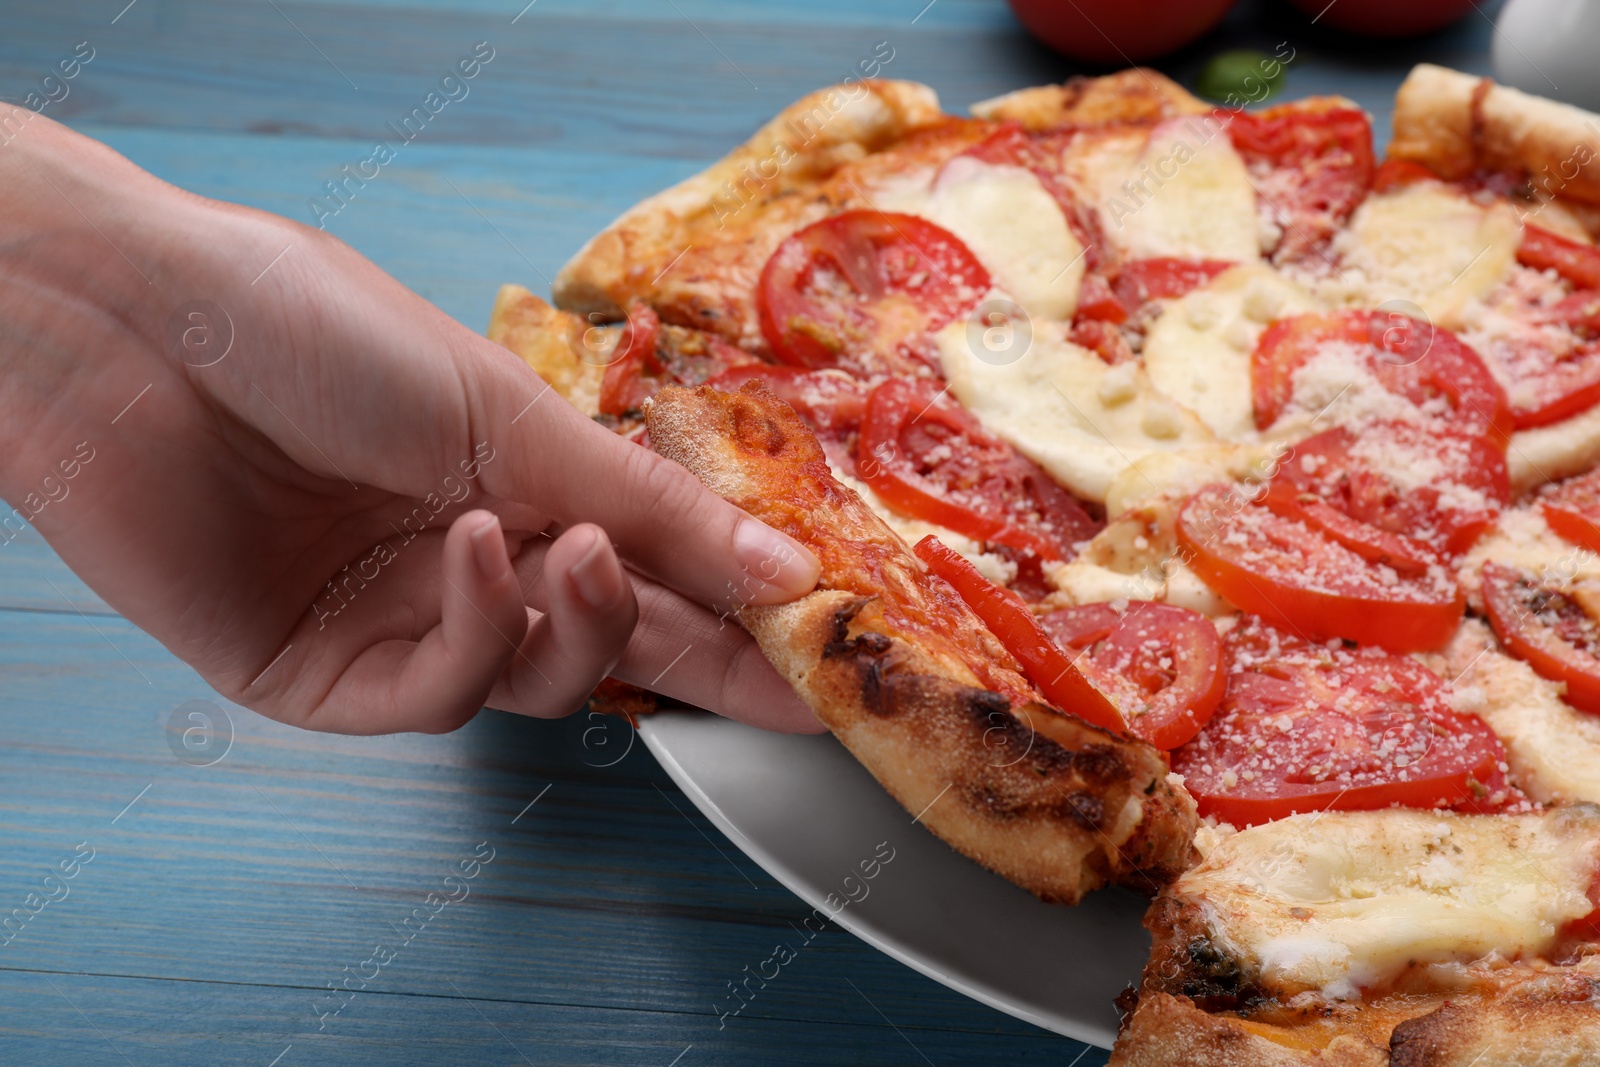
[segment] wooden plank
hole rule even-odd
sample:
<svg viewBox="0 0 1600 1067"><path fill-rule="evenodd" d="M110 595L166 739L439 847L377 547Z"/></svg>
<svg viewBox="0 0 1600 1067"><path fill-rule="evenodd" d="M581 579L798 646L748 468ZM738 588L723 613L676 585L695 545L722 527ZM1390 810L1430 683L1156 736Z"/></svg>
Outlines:
<svg viewBox="0 0 1600 1067"><path fill-rule="evenodd" d="M413 144L354 196L343 211L327 220L328 231L351 244L412 289L473 330L485 330L496 289L505 282L518 282L547 295L550 279L566 260L625 206L696 171L698 165L685 161L497 146L425 145ZM355 141L89 126L84 129L160 176L193 191L279 213L303 223L315 222L306 202L319 193L324 172L340 162L358 160L371 147Z"/></svg>
<svg viewBox="0 0 1600 1067"><path fill-rule="evenodd" d="M456 735L358 738L304 733L227 705L157 644L121 619L59 615L0 612L0 716L8 725L0 762L0 915L13 915L12 941L0 948L0 968L250 983L317 991L367 962L380 942L398 953L368 990L448 997L461 975L515 1002L714 1016L735 1006L728 989L787 943L798 955L739 1017L882 1025L874 1007L840 993L841 976L851 977L896 1024L1024 1035L1038 1031L935 985L836 928L804 938L805 907L720 837L618 723L610 733L593 733L606 719L542 722L489 711ZM190 700L232 738L230 747L183 749ZM460 884L442 881L481 846L493 858ZM93 854L69 880L43 881L76 848ZM430 892L465 896L450 905L426 900ZM40 905L29 893L61 897ZM300 1010L315 1023L307 994ZM23 921L12 908L38 912Z"/></svg>
<svg viewBox="0 0 1600 1067"><path fill-rule="evenodd" d="M69 1063L90 1067L126 1067L127 1063L206 1067L222 1064L281 1067L334 1064L356 1067L443 1063L573 1065L617 1063L681 1067L870 1063L1011 1064L1025 1059L1092 1067L1106 1063L1106 1053L1089 1049L1079 1060L1069 1044L1048 1035L996 1035L898 1025L861 1026L830 1020L730 1019L724 1029L708 1017L632 1009L595 1010L504 1001L491 982L465 969L451 979L464 995L430 996L360 995L321 1031L307 1021L307 991L249 984L243 974L232 984L178 982L83 975L0 972L0 999L10 1008L0 1020L0 1061L8 1063ZM859 978L837 982L840 1002L878 1000L881 992Z"/></svg>
<svg viewBox="0 0 1600 1067"><path fill-rule="evenodd" d="M0 529L0 608L8 608L50 612L83 613L91 616L115 614L111 608L65 565L35 529L30 524L25 530L7 539L10 530ZM8 511L9 507L0 500L0 512Z"/></svg>
<svg viewBox="0 0 1600 1067"><path fill-rule="evenodd" d="M1055 81L1085 70L1035 44L1011 21L985 17L970 25L961 14L977 7L943 0L914 26L901 5L873 4L848 24L825 24L823 16L846 0L827 0L818 14L774 32L766 9L714 0L727 17L702 24L659 4L616 3L613 18L578 14L577 1L535 8L514 27L505 12L378 10L362 6L244 3L230 6L224 20L203 0L136 5L116 26L93 31L105 18L92 0L69 0L14 15L0 51L0 83L21 93L86 34L98 52L50 114L74 122L350 138L364 144L363 156L328 158L323 178L371 153L371 145L415 107L474 42L489 41L496 56L469 85L470 95L445 107L410 144L480 143L702 160L719 156L790 100L855 72L882 41L894 51L883 75L924 81L938 89L950 110L1017 87ZM1393 89L1412 62L1427 59L1479 70L1486 62L1488 23L1479 16L1420 42L1336 50L1321 45L1326 36L1249 8L1226 29L1159 64L1186 82L1222 42L1272 47L1281 40L1297 50L1287 81L1292 95L1336 87L1380 115L1388 113ZM252 43L247 53L232 46L243 37ZM958 25L937 21L953 13Z"/></svg>
<svg viewBox="0 0 1600 1067"><path fill-rule="evenodd" d="M600 24L621 20L660 19L664 13L706 24L746 23L770 26L814 25L831 26L876 25L916 25L929 28L995 28L1015 25L1006 4L992 0L849 0L821 0L805 4L774 4L740 0L671 0L678 10L657 0L538 0L530 6L526 0L406 0L403 7L431 12L470 13L508 20L525 11L518 21L559 16L588 18ZM385 0L300 0L297 6L330 4L342 8L378 7L388 13L398 6Z"/></svg>

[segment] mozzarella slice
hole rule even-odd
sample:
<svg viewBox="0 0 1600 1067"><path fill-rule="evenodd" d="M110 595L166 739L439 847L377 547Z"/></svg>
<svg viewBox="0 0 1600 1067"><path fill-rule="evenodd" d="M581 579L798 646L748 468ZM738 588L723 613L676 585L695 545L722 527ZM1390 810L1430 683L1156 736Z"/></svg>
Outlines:
<svg viewBox="0 0 1600 1067"><path fill-rule="evenodd" d="M981 330L959 321L946 327L938 336L941 359L952 395L991 431L1010 443L1080 497L1103 502L1114 478L1129 465L1151 453L1183 449L1216 440L1200 419L1156 391L1141 368L1131 362L1110 367L1091 352L1064 340L1058 333L1035 322L1031 342L997 355L985 348Z"/></svg>
<svg viewBox="0 0 1600 1067"><path fill-rule="evenodd" d="M1600 405L1562 422L1514 433L1507 454L1508 469L1513 489L1520 492L1541 486L1548 482L1585 471L1600 463Z"/></svg>
<svg viewBox="0 0 1600 1067"><path fill-rule="evenodd" d="M1168 257L1254 261L1260 254L1256 193L1244 162L1236 152L1224 127L1208 117L1194 116L1164 121L1154 128L1136 156L1130 158L1125 140L1105 140L1079 162L1102 218L1107 238L1128 258Z"/></svg>
<svg viewBox="0 0 1600 1067"><path fill-rule="evenodd" d="M1067 321L1073 314L1084 269L1084 248L1073 234L1059 205L1031 171L1018 167L992 164L970 157L958 156L943 166L930 184L904 183L877 191L872 202L883 210L916 215L937 224L963 240L1001 288L1035 318Z"/></svg>
<svg viewBox="0 0 1600 1067"><path fill-rule="evenodd" d="M1470 619L1451 649L1449 658L1454 678L1452 704L1458 710L1480 715L1505 744L1514 781L1530 796L1543 803L1600 802L1600 717L1576 711L1561 699L1561 685L1538 676L1528 664L1501 653L1484 624Z"/></svg>
<svg viewBox="0 0 1600 1067"><path fill-rule="evenodd" d="M1282 457L1293 452L1288 442L1205 443L1180 451L1155 452L1142 457L1119 473L1111 483L1104 503L1107 515L1114 518L1157 499L1181 500L1209 485L1221 482L1264 482L1275 472Z"/></svg>
<svg viewBox="0 0 1600 1067"><path fill-rule="evenodd" d="M1369 197L1356 212L1347 231L1336 238L1335 247L1341 254L1340 276L1328 283L1328 294L1371 308L1396 300L1416 304L1434 324L1453 330L1461 328L1467 303L1485 296L1504 279L1514 264L1521 228L1515 211L1507 203L1482 204L1436 183L1421 182Z"/></svg>
<svg viewBox="0 0 1600 1067"><path fill-rule="evenodd" d="M1344 1000L1384 986L1418 964L1474 961L1494 953L1507 958L1539 955L1552 949L1561 926L1594 910L1587 892L1600 861L1600 810L1584 806L1536 816L1475 816L1401 809L1303 814L1244 830L1217 842L1202 863L1178 879L1172 892L1197 901L1208 919L1216 946L1241 964L1266 991L1285 997L1309 991Z"/></svg>
<svg viewBox="0 0 1600 1067"><path fill-rule="evenodd" d="M1218 436L1243 441L1255 437L1251 382L1251 354L1266 325L1278 318L1313 311L1318 307L1310 294L1263 264L1253 263L1230 269L1202 287L1168 304L1150 326L1143 350L1144 364L1152 382L1165 394L1194 411Z"/></svg>

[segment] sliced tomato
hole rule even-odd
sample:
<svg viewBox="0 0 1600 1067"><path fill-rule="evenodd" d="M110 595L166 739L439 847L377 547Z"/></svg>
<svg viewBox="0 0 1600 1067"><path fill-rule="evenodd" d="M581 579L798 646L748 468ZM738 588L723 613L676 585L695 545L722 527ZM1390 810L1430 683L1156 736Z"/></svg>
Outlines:
<svg viewBox="0 0 1600 1067"><path fill-rule="evenodd" d="M1577 337L1587 340L1600 339L1600 291L1584 290L1573 293L1545 311L1540 316L1540 321L1562 325L1572 331Z"/></svg>
<svg viewBox="0 0 1600 1067"><path fill-rule="evenodd" d="M1126 734L1128 730L1117 707L1089 681L1066 652L1054 643L1027 606L1018 598L988 580L965 558L930 535L915 544L914 551L938 577L944 579L1021 664L1025 675L1055 708L1115 733Z"/></svg>
<svg viewBox="0 0 1600 1067"><path fill-rule="evenodd" d="M1106 363L1112 365L1131 361L1136 358L1131 346L1118 327L1110 322L1092 319L1082 319L1074 322L1069 335L1072 342L1094 352Z"/></svg>
<svg viewBox="0 0 1600 1067"><path fill-rule="evenodd" d="M1259 199L1283 234L1272 254L1275 261L1295 260L1321 251L1367 195L1375 168L1370 121L1364 112L1355 108L1316 108L1290 104L1255 113L1219 108L1214 117L1225 125L1236 149L1251 168Z"/></svg>
<svg viewBox="0 0 1600 1067"><path fill-rule="evenodd" d="M1053 561L1072 558L1074 544L1092 536L1100 527L1076 498L1008 444L988 432L968 411L942 397L942 391L925 379L892 378L879 385L868 399L856 454L856 472L892 510L933 523L982 542L994 542Z"/></svg>
<svg viewBox="0 0 1600 1067"><path fill-rule="evenodd" d="M1579 289L1600 289L1600 248L1573 240L1530 223L1524 223L1517 255L1519 263L1541 270L1553 269Z"/></svg>
<svg viewBox="0 0 1600 1067"><path fill-rule="evenodd" d="M1535 343L1517 345L1505 355L1506 370L1514 383L1509 392L1516 429L1529 429L1562 421L1589 409L1600 402L1600 344L1590 342L1575 344L1560 343L1555 346Z"/></svg>
<svg viewBox="0 0 1600 1067"><path fill-rule="evenodd" d="M757 298L762 333L778 361L809 368L840 366L868 372L927 372L934 364L930 334L976 307L991 286L990 276L963 241L937 225L915 216L856 209L818 221L783 240L762 271Z"/></svg>
<svg viewBox="0 0 1600 1067"><path fill-rule="evenodd" d="M601 414L611 416L637 415L646 400L668 384L696 387L733 368L764 365L758 357L704 330L661 323L655 311L641 303L633 305L601 382L598 407Z"/></svg>
<svg viewBox="0 0 1600 1067"><path fill-rule="evenodd" d="M1429 432L1410 424L1377 422L1357 433L1340 426L1299 442L1280 463L1264 502L1278 514L1297 518L1373 562L1388 562L1398 570L1417 573L1433 563L1438 554L1453 556L1465 552L1492 523L1511 494L1504 452L1485 438L1448 432Z"/></svg>
<svg viewBox="0 0 1600 1067"><path fill-rule="evenodd" d="M1213 485L1193 495L1180 509L1175 529L1185 560L1210 587L1238 608L1309 638L1320 640L1336 637L1381 646L1396 652L1439 648L1455 633L1465 607L1454 579L1443 566L1409 576L1368 560L1298 520L1282 516L1242 496L1233 486Z"/></svg>
<svg viewBox="0 0 1600 1067"><path fill-rule="evenodd" d="M1085 274L1080 285L1078 300L1075 312L1075 324L1087 321L1097 321L1113 324L1119 324L1128 320L1128 309L1117 296L1108 280L1099 272L1093 271Z"/></svg>
<svg viewBox="0 0 1600 1067"><path fill-rule="evenodd" d="M1224 271L1236 265L1230 261L1156 257L1125 262L1116 272L1112 287L1120 303L1127 309L1137 309L1152 300L1180 297L1206 284Z"/></svg>
<svg viewBox="0 0 1600 1067"><path fill-rule="evenodd" d="M1279 320L1263 331L1252 354L1252 392L1257 426L1265 429L1278 419L1293 399L1295 374L1315 357L1349 358L1351 377L1369 371L1384 388L1408 400L1452 430L1506 440L1515 424L1505 392L1479 355L1448 330L1392 312L1351 310L1325 314L1304 314Z"/></svg>
<svg viewBox="0 0 1600 1067"><path fill-rule="evenodd" d="M1566 684L1565 702L1580 710L1600 715L1600 624L1567 591L1545 584L1529 573L1492 562L1484 567L1482 577L1483 600L1491 625L1502 643L1543 677Z"/></svg>
<svg viewBox="0 0 1600 1067"><path fill-rule="evenodd" d="M1377 809L1390 806L1478 808L1499 783L1505 748L1481 718L1449 708L1446 683L1413 658L1370 648L1349 648L1312 643L1252 620L1234 628L1225 641L1229 665L1227 691L1216 714L1191 742L1174 752L1171 761L1203 814L1243 827L1309 811Z"/></svg>
<svg viewBox="0 0 1600 1067"><path fill-rule="evenodd" d="M1385 192L1421 181L1438 180L1437 175L1424 166L1410 161L1394 159L1386 159L1375 171L1372 182L1372 191L1376 193Z"/></svg>
<svg viewBox="0 0 1600 1067"><path fill-rule="evenodd" d="M613 354L613 361L606 367L599 392L598 407L602 414L620 416L631 410L636 410L652 392L641 380L647 362L654 363L660 328L659 315L645 303L635 303L629 310L627 320ZM652 369L661 370L658 363Z"/></svg>
<svg viewBox="0 0 1600 1067"><path fill-rule="evenodd" d="M1547 523L1561 537L1596 552L1600 552L1600 469L1560 483L1553 492L1541 498L1541 508Z"/></svg>
<svg viewBox="0 0 1600 1067"><path fill-rule="evenodd" d="M1191 739L1212 716L1226 689L1219 635L1210 620L1196 612L1162 602L1132 601L1120 612L1105 604L1092 604L1056 610L1038 619L1047 633L1065 650L1088 650L1088 656L1076 661L1093 682L1117 704L1131 731L1161 750L1171 750Z"/></svg>
<svg viewBox="0 0 1600 1067"><path fill-rule="evenodd" d="M1288 481L1273 481L1262 500L1265 506L1277 515L1298 521L1372 563L1389 566L1399 574L1410 576L1420 575L1439 562L1438 557L1428 546L1412 538L1369 525L1353 518L1318 495L1301 491Z"/></svg>

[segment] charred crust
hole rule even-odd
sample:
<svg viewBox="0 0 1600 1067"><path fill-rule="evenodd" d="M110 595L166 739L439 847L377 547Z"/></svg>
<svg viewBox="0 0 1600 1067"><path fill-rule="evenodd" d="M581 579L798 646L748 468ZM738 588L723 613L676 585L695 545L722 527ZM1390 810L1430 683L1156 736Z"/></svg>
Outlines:
<svg viewBox="0 0 1600 1067"><path fill-rule="evenodd" d="M1072 766L1084 780L1097 786L1106 786L1128 780L1132 774L1116 746L1095 743L1072 754ZM1152 789L1146 789L1147 795Z"/></svg>
<svg viewBox="0 0 1600 1067"><path fill-rule="evenodd" d="M872 659L880 659L888 653L893 645L892 639L882 634L874 632L864 632L856 637L828 643L824 646L822 654L824 658L855 657L866 657Z"/></svg>
<svg viewBox="0 0 1600 1067"><path fill-rule="evenodd" d="M846 643L849 639L849 627L868 601L863 597L835 611L832 622L832 640L824 646L823 654L825 658L834 654L831 650Z"/></svg>
<svg viewBox="0 0 1600 1067"><path fill-rule="evenodd" d="M1217 1010L1222 1007L1236 1007L1246 996L1246 985L1240 965L1208 936L1194 936L1182 947L1189 964L1178 992L1210 1010Z"/></svg>
<svg viewBox="0 0 1600 1067"><path fill-rule="evenodd" d="M1067 814L1085 828L1099 830L1104 822L1105 813L1103 800L1093 794L1077 790L1065 797L1065 809Z"/></svg>
<svg viewBox="0 0 1600 1067"><path fill-rule="evenodd" d="M1114 1000L1114 1005L1119 1015L1119 1035L1126 1031L1138 1006L1140 997L1139 987L1135 984L1129 983L1117 996Z"/></svg>
<svg viewBox="0 0 1600 1067"><path fill-rule="evenodd" d="M1164 895L1156 899L1146 917L1145 924L1156 937L1143 979L1143 989L1189 998L1207 1011L1233 1010L1257 998L1259 992L1252 987L1237 960L1218 945L1198 905L1182 898Z"/></svg>

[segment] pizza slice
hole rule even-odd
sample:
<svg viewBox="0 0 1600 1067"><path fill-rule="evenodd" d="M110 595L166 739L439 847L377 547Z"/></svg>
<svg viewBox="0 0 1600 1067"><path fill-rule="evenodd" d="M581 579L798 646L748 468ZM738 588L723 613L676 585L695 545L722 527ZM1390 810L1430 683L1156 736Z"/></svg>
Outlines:
<svg viewBox="0 0 1600 1067"><path fill-rule="evenodd" d="M1189 864L1195 816L1191 800L1169 780L1166 759L1154 747L1089 721L1105 714L1092 688L1080 682L1074 707L1051 707L1021 665L949 583L932 573L853 491L832 477L822 448L792 408L756 382L734 391L669 387L657 394L647 410L652 447L691 470L721 496L809 547L823 564L818 590L789 605L741 608L738 615L776 667L837 737L920 823L963 853L1044 899L1071 903L1108 881L1150 892ZM1059 693L1072 688L1059 677L1043 680Z"/></svg>
<svg viewBox="0 0 1600 1067"><path fill-rule="evenodd" d="M1600 1020L1593 1002L1597 985L1594 883L1600 870L1600 809L1585 805L1522 815L1475 815L1401 809L1301 814L1224 835L1201 833L1203 859L1162 894L1145 918L1155 943L1143 979L1122 1005L1130 1011L1110 1063L1120 1067L1285 1067L1307 1065L1467 1067L1585 1064L1600 1060Z"/></svg>

